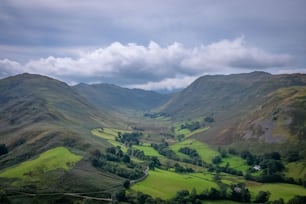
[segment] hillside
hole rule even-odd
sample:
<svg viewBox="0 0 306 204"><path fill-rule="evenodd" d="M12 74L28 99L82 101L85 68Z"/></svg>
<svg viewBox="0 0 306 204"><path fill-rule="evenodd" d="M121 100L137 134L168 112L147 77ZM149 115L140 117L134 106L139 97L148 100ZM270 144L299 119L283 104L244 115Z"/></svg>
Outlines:
<svg viewBox="0 0 306 204"><path fill-rule="evenodd" d="M123 88L115 85L107 84L96 84L90 85L84 84L80 84L73 87L78 93L92 103L99 107L107 108L116 111L148 111L154 108L159 106L167 101L170 97L170 95L162 94L157 93L152 91L147 91L139 89L133 89Z"/></svg>
<svg viewBox="0 0 306 204"><path fill-rule="evenodd" d="M264 105L267 100L267 97L274 98L273 93L277 91L281 88L296 86L306 86L306 76L301 74L283 75L273 75L262 72L253 72L246 74L220 75L210 76L204 76L198 79L179 94L178 94L166 104L160 108L160 111L168 114L176 121L199 118L210 117L214 118L215 122L209 125L211 128L202 135L198 135L198 138L203 140L212 144L229 144L241 138L236 135L241 135L241 137L247 139L241 134L250 128L243 125L238 125L242 121L256 120L253 115L253 118L246 119L249 115L255 109ZM269 142L277 142L277 138L275 140ZM263 114L257 117L264 117ZM241 126L238 131L237 126ZM281 98L280 100L286 100Z"/></svg>
<svg viewBox="0 0 306 204"><path fill-rule="evenodd" d="M40 154L55 147L63 146L75 151L80 155L85 155L97 148L104 149L109 145L105 141L99 140L92 136L90 132L92 128L108 125L115 125L120 127L122 121L101 108L98 109L76 93L71 87L64 83L44 76L28 74L22 74L16 76L7 78L0 81L0 144L6 144L9 150L8 154L0 157L0 170L37 157ZM59 180L55 180L50 189L58 184ZM80 167L79 173L73 176L78 176L85 168ZM61 177L68 172L60 172ZM116 178L111 182L116 183ZM94 170L91 174L95 174ZM87 185L85 181L83 185ZM84 178L80 177L81 181Z"/></svg>

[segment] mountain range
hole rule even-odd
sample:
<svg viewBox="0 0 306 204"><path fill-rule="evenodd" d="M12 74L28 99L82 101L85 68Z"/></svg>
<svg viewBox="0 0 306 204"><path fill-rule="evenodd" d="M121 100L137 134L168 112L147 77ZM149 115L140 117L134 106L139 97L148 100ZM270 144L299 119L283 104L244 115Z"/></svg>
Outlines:
<svg viewBox="0 0 306 204"><path fill-rule="evenodd" d="M186 121L203 121L206 117L213 120L204 124L209 130L196 133L191 136L214 147L234 147L238 149L248 148L252 152L274 150L289 150L293 148L297 149L306 157L305 147L306 131L306 74L291 74L273 75L262 71L242 74L202 76L182 91L174 94L161 94L156 92L137 89L130 89L108 84L81 84L74 86L70 86L63 82L44 76L25 73L0 80L0 144L5 144L9 150L8 154L0 155L0 171L37 157L41 153L58 146L68 147L71 151L82 155L84 159L71 171L67 172L63 171L59 172L56 178L64 178L65 186L78 184L78 189L83 189L95 182L93 189L111 189L122 182L122 178L107 172L102 173L91 166L89 160L91 153L98 149L102 151L111 146L106 140L100 139L90 134L92 130L99 127L108 127L126 130L149 127L151 137L161 138L162 136L171 134L171 126ZM52 182L53 188L65 189L59 179ZM163 116L159 119L144 117L148 113ZM99 180L94 179L98 174Z"/></svg>

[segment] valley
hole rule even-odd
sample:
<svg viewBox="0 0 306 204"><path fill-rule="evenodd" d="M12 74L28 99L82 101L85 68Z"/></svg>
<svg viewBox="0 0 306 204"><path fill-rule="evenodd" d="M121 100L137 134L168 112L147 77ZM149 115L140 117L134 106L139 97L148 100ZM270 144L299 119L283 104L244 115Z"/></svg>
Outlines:
<svg viewBox="0 0 306 204"><path fill-rule="evenodd" d="M51 202L60 203L100 202L129 203L246 203L254 202L292 203L296 200L303 200L306 196L306 152L305 147L306 111L306 76L301 74L283 75L273 75L261 72L253 72L247 74L204 76L179 93L166 95L137 89L128 89L106 84L69 86L62 82L40 75L24 74L0 80L0 148L0 202L19 203L23 201L45 203Z"/></svg>

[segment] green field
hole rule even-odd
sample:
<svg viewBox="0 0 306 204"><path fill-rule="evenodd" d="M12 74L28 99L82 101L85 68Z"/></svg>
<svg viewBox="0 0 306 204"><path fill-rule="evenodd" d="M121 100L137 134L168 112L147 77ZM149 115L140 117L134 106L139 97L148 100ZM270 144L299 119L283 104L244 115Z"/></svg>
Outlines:
<svg viewBox="0 0 306 204"><path fill-rule="evenodd" d="M179 156L186 157L186 155L179 152L178 151L180 148L187 147L197 150L197 151L202 159L203 160L206 162L211 163L211 161L215 156L219 155L219 152L213 149L206 144L201 142L194 139L188 139L170 146L171 149L176 152Z"/></svg>
<svg viewBox="0 0 306 204"><path fill-rule="evenodd" d="M144 193L149 194L154 197L159 197L164 199L168 199L175 196L176 192L185 189L191 191L194 187L199 193L206 189L210 189L211 187L218 188L218 187L214 182L211 174L194 173L188 174L180 174L173 172L168 171L164 170L156 169L154 171L150 171L148 176L145 180L134 185L130 188L134 191L139 191Z"/></svg>
<svg viewBox="0 0 306 204"><path fill-rule="evenodd" d="M176 136L179 135L184 134L186 138L191 136L195 134L203 132L209 129L209 127L206 127L200 128L194 131L190 131L189 129L180 129L180 127L176 127L174 131L174 133Z"/></svg>
<svg viewBox="0 0 306 204"><path fill-rule="evenodd" d="M102 128L95 128L97 129L93 129L91 132L93 135L103 138L107 140L115 140L115 138L118 134L118 132L125 133L129 133L132 131L126 130L122 130L111 128L103 128L103 131Z"/></svg>
<svg viewBox="0 0 306 204"><path fill-rule="evenodd" d="M103 128L103 131L102 128L96 128L91 131L92 134L101 138L105 139L111 144L114 146L120 146L122 151L125 152L127 152L127 148L121 143L115 140L115 139L118 134L118 132L125 133L129 133L132 131L126 130L122 130L111 128Z"/></svg>
<svg viewBox="0 0 306 204"><path fill-rule="evenodd" d="M153 147L149 146L143 146L137 145L133 145L133 148L136 149L140 150L144 152L146 156L152 156L161 157L163 156L159 154Z"/></svg>
<svg viewBox="0 0 306 204"><path fill-rule="evenodd" d="M241 171L244 172L246 172L247 171L249 167L246 162L246 161L239 157L239 156L232 155L228 155L224 158L222 158L221 166L225 166L227 162L229 163L230 167Z"/></svg>
<svg viewBox="0 0 306 204"><path fill-rule="evenodd" d="M285 202L292 198L296 195L299 195L306 196L306 189L301 186L291 184L279 183L267 184L263 184L252 182L249 185L247 182L247 187L251 192L252 197L255 198L255 197L259 191L268 191L271 193L270 198L271 201L276 200L280 198L283 198Z"/></svg>
<svg viewBox="0 0 306 204"><path fill-rule="evenodd" d="M58 169L62 169L67 170L73 167L74 164L82 159L82 157L78 155L71 153L67 148L63 147L56 147L58 148L51 149L41 154L38 158L31 160L26 161L16 166L5 169L4 171L0 173L0 177L11 178L16 178L25 179L34 178L40 176L46 172Z"/></svg>
<svg viewBox="0 0 306 204"><path fill-rule="evenodd" d="M287 177L291 177L297 180L300 178L304 178L304 177L306 174L306 162L302 161L300 162L293 162L286 165L286 169L287 169L286 175Z"/></svg>

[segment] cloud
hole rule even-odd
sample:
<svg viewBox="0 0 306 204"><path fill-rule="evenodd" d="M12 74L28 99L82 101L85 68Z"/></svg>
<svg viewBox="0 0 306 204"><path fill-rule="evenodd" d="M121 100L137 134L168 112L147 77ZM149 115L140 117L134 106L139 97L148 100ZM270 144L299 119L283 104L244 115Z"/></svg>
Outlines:
<svg viewBox="0 0 306 204"><path fill-rule="evenodd" d="M232 40L226 39L206 45L201 45L194 47L187 47L180 43L176 42L164 47L155 42L151 41L147 46L139 45L134 43L124 44L117 42L112 43L108 46L90 51L80 53L77 57L55 57L51 56L30 61L23 63L6 59L0 61L0 77L3 77L24 72L35 73L49 76L69 82L102 82L118 84L122 86L135 87L149 89L170 89L183 88L193 80L201 75L206 74L246 72L260 69L265 70L280 68L287 69L292 62L292 57L287 54L276 54L270 53L258 48L248 46L243 36Z"/></svg>

